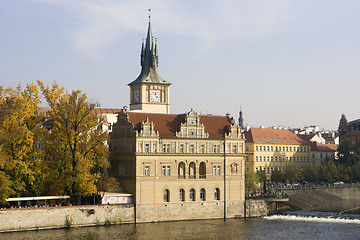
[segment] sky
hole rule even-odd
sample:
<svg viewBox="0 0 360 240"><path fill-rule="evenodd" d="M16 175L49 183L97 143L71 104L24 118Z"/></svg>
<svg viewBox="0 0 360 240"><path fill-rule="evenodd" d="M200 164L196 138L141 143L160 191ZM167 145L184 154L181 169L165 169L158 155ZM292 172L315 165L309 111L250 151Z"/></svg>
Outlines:
<svg viewBox="0 0 360 240"><path fill-rule="evenodd" d="M0 84L4 87L23 85L40 80L49 85L55 82L69 90L79 89L86 93L89 99L100 103L103 108L121 108L129 104L129 88L127 84L136 79L140 72L140 50L142 39L146 37L149 8L151 8L151 20L153 36L158 39L160 76L171 83L170 92L170 113L184 113L193 108L197 113L223 115L229 112L236 120L241 107L245 123L253 127L266 126L300 127L316 125L329 130L337 130L341 115L345 114L348 120L360 119L360 112L357 107L360 102L360 0L255 0L153 0L149 1L127 0L0 0Z"/></svg>

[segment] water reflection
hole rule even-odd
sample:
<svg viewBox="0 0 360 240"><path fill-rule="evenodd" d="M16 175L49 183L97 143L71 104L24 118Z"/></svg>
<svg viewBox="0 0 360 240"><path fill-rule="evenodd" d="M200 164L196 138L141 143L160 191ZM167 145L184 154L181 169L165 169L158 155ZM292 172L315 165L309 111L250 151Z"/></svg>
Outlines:
<svg viewBox="0 0 360 240"><path fill-rule="evenodd" d="M267 239L265 240L278 239L359 239L360 233L360 224L348 222L348 223L332 221L323 222L319 221L309 221L305 219L292 220L293 216L289 217L284 216L280 217L275 217L244 219L216 220L188 221L155 223L119 225L95 227L88 227L73 229L66 229L50 230L27 232L5 233L0 234L0 239L35 239L40 240L44 239L65 240L77 240L118 239L136 239L134 240L153 239L204 239L208 240L215 239Z"/></svg>

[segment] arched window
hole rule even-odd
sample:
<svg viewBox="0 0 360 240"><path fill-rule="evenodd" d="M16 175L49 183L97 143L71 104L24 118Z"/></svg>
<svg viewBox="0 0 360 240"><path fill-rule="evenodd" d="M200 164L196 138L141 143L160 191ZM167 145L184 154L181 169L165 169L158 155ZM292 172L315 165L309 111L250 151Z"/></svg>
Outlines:
<svg viewBox="0 0 360 240"><path fill-rule="evenodd" d="M179 192L179 201L185 201L185 193L184 189L180 189Z"/></svg>
<svg viewBox="0 0 360 240"><path fill-rule="evenodd" d="M170 193L168 189L165 189L163 193L163 201L165 202L169 202L170 197Z"/></svg>
<svg viewBox="0 0 360 240"><path fill-rule="evenodd" d="M190 201L195 201L195 191L192 187L192 189L190 189L189 196Z"/></svg>
<svg viewBox="0 0 360 240"><path fill-rule="evenodd" d="M185 164L184 162L180 162L178 166L178 178L181 179L185 179Z"/></svg>
<svg viewBox="0 0 360 240"><path fill-rule="evenodd" d="M206 192L204 188L201 188L200 191L200 201L205 201L206 199Z"/></svg>
<svg viewBox="0 0 360 240"><path fill-rule="evenodd" d="M220 200L220 189L219 188L215 188L214 193L214 200Z"/></svg>
<svg viewBox="0 0 360 240"><path fill-rule="evenodd" d="M201 162L199 166L199 178L206 178L206 166L205 162Z"/></svg>
<svg viewBox="0 0 360 240"><path fill-rule="evenodd" d="M189 178L191 179L195 179L196 177L196 166L194 162L191 162L189 165Z"/></svg>

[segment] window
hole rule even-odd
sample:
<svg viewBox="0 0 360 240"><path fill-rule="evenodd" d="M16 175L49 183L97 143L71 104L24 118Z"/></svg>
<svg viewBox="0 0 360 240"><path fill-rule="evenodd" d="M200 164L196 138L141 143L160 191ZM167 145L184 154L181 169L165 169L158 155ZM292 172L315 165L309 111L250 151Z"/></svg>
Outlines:
<svg viewBox="0 0 360 240"><path fill-rule="evenodd" d="M270 170L268 166L267 168L267 172L268 174Z"/></svg>
<svg viewBox="0 0 360 240"><path fill-rule="evenodd" d="M144 172L144 176L150 176L150 165L145 165Z"/></svg>
<svg viewBox="0 0 360 240"><path fill-rule="evenodd" d="M216 149L217 149L215 144L213 147L213 152L216 153Z"/></svg>
<svg viewBox="0 0 360 240"><path fill-rule="evenodd" d="M205 153L205 146L202 144L200 147L200 149L201 153Z"/></svg>
<svg viewBox="0 0 360 240"><path fill-rule="evenodd" d="M291 162L292 157L289 157L289 161Z"/></svg>
<svg viewBox="0 0 360 240"><path fill-rule="evenodd" d="M157 152L157 143L154 143L153 146L153 152Z"/></svg>
<svg viewBox="0 0 360 240"><path fill-rule="evenodd" d="M190 152L193 153L195 152L195 149L194 144L191 144L190 147Z"/></svg>
<svg viewBox="0 0 360 240"><path fill-rule="evenodd" d="M270 160L269 156L267 156L267 162L271 161Z"/></svg>
<svg viewBox="0 0 360 240"><path fill-rule="evenodd" d="M216 165L213 165L213 175L216 175L216 171L217 169Z"/></svg>
<svg viewBox="0 0 360 240"><path fill-rule="evenodd" d="M221 166L219 164L217 167L217 174L220 175L221 175Z"/></svg>
<svg viewBox="0 0 360 240"><path fill-rule="evenodd" d="M192 187L192 189L190 189L189 196L189 200L191 201L195 201L195 191Z"/></svg>
<svg viewBox="0 0 360 240"><path fill-rule="evenodd" d="M181 179L185 179L185 164L184 162L180 162L178 166L178 178Z"/></svg>
<svg viewBox="0 0 360 240"><path fill-rule="evenodd" d="M273 162L273 156L271 156L271 162Z"/></svg>
<svg viewBox="0 0 360 240"><path fill-rule="evenodd" d="M170 196L169 190L167 189L165 189L163 193L163 201L165 202L169 202Z"/></svg>
<svg viewBox="0 0 360 240"><path fill-rule="evenodd" d="M206 166L205 162L201 162L199 166L199 177L202 178L206 178Z"/></svg>
<svg viewBox="0 0 360 240"><path fill-rule="evenodd" d="M236 153L237 151L237 146L235 145L233 145L233 153Z"/></svg>
<svg viewBox="0 0 360 240"><path fill-rule="evenodd" d="M145 153L149 153L150 151L150 149L149 144L145 144Z"/></svg>
<svg viewBox="0 0 360 240"><path fill-rule="evenodd" d="M204 188L201 188L200 191L200 201L205 201L206 199L206 193Z"/></svg>
<svg viewBox="0 0 360 240"><path fill-rule="evenodd" d="M219 188L215 188L214 193L214 200L220 200L220 189Z"/></svg>
<svg viewBox="0 0 360 240"><path fill-rule="evenodd" d="M256 151L258 151L258 146L256 146Z"/></svg>
<svg viewBox="0 0 360 240"><path fill-rule="evenodd" d="M249 158L250 157L246 156L246 162L249 162Z"/></svg>
<svg viewBox="0 0 360 240"><path fill-rule="evenodd" d="M273 146L271 146L271 151L273 151Z"/></svg>
<svg viewBox="0 0 360 240"><path fill-rule="evenodd" d="M259 151L262 151L262 146L259 146Z"/></svg>
<svg viewBox="0 0 360 240"><path fill-rule="evenodd" d="M184 189L180 189L179 192L179 201L185 201L185 193Z"/></svg>
<svg viewBox="0 0 360 240"><path fill-rule="evenodd" d="M219 165L213 165L213 175L221 175L221 166Z"/></svg>
<svg viewBox="0 0 360 240"><path fill-rule="evenodd" d="M162 168L162 176L170 176L170 166L168 165L163 165Z"/></svg>
<svg viewBox="0 0 360 240"><path fill-rule="evenodd" d="M216 148L217 148L216 151L218 153L220 153L220 145L217 145Z"/></svg>
<svg viewBox="0 0 360 240"><path fill-rule="evenodd" d="M267 146L267 151L269 151L269 146Z"/></svg>
<svg viewBox="0 0 360 240"><path fill-rule="evenodd" d="M275 148L275 151L278 151L277 145Z"/></svg>
<svg viewBox="0 0 360 240"><path fill-rule="evenodd" d="M278 157L276 155L275 159L276 163L278 161Z"/></svg>
<svg viewBox="0 0 360 240"><path fill-rule="evenodd" d="M179 149L180 153L184 153L184 144L180 144L180 145Z"/></svg>
<svg viewBox="0 0 360 240"><path fill-rule="evenodd" d="M256 162L258 162L258 156L256 156Z"/></svg>
<svg viewBox="0 0 360 240"><path fill-rule="evenodd" d="M196 166L194 162L190 162L189 167L189 178L191 179L195 179L196 177Z"/></svg>
<svg viewBox="0 0 360 240"><path fill-rule="evenodd" d="M169 153L170 151L170 144L163 144L163 152L165 153Z"/></svg>
<svg viewBox="0 0 360 240"><path fill-rule="evenodd" d="M142 150L142 145L143 147L142 143L139 143L138 146L138 152L140 152L141 154Z"/></svg>

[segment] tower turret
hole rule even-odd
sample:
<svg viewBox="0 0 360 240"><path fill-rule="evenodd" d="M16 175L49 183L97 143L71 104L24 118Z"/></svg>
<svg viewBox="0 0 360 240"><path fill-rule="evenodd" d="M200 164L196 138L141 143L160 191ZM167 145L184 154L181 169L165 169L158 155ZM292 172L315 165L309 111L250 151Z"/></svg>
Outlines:
<svg viewBox="0 0 360 240"><path fill-rule="evenodd" d="M169 87L171 83L161 78L158 72L158 51L157 40L154 41L152 34L152 30L150 18L150 14L149 17L148 27L146 40L144 46L144 41L142 42L141 51L141 72L135 80L128 84L130 87L130 111L138 111L156 113L169 113Z"/></svg>

